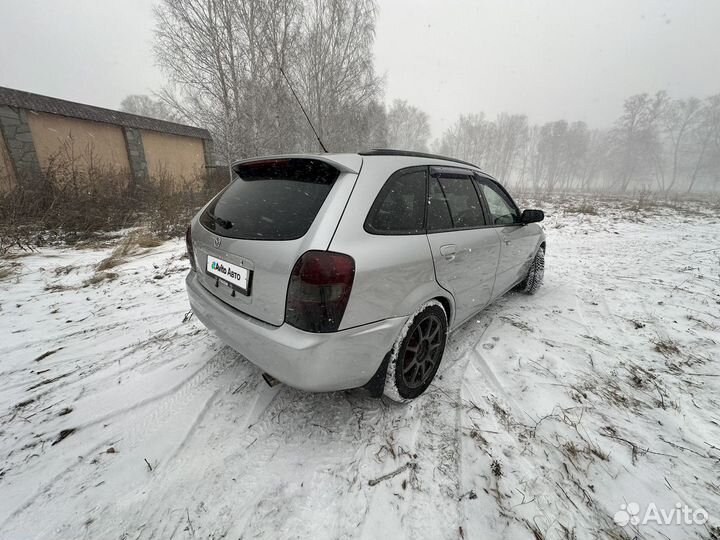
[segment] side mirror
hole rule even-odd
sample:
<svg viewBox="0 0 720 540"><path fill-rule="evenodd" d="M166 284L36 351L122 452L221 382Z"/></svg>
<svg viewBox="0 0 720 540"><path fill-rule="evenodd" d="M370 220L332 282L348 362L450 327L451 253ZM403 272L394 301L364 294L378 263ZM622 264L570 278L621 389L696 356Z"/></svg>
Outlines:
<svg viewBox="0 0 720 540"><path fill-rule="evenodd" d="M531 223L540 222L544 220L544 213L542 210L534 209L527 209L522 212L520 220L522 224L527 224Z"/></svg>

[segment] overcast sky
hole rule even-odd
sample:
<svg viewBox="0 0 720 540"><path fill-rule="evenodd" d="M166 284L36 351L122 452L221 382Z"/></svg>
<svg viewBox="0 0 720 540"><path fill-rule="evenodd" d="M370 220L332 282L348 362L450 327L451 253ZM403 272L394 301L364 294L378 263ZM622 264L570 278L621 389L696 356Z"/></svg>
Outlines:
<svg viewBox="0 0 720 540"><path fill-rule="evenodd" d="M634 93L667 90L673 97L702 96L720 92L720 0L380 0L376 47L376 66L386 79L386 101L401 97L430 113L435 138L462 113L485 111L490 117L502 111L527 113L534 123L558 119L583 120L594 126L606 126L619 114L623 99ZM152 56L152 2L148 0L0 0L0 85L116 109L124 95L151 92L162 85L162 76Z"/></svg>

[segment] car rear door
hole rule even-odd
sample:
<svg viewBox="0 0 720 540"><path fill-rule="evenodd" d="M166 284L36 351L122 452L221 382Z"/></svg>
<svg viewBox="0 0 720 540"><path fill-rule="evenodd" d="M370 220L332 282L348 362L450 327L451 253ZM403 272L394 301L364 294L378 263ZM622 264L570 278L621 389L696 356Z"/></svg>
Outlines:
<svg viewBox="0 0 720 540"><path fill-rule="evenodd" d="M456 320L459 324L489 303L491 299L500 252L500 238L497 230L486 222L483 206L473 181L473 172L465 169L452 167L430 167L427 236L432 253L438 283L453 294L456 306Z"/></svg>
<svg viewBox="0 0 720 540"><path fill-rule="evenodd" d="M331 251L351 254L357 263L353 287L341 327L347 328L394 317L412 314L419 305L438 291L425 228L425 216L427 204L427 166L411 166L398 169L396 161L391 159L369 159L364 162L362 172L330 246Z"/></svg>
<svg viewBox="0 0 720 540"><path fill-rule="evenodd" d="M528 265L534 253L537 243L536 229L523 226L520 222L520 211L510 196L495 180L479 175L475 175L475 182L482 196L485 210L492 225L500 236L501 244L501 250L494 289L493 298L503 294L524 278Z"/></svg>

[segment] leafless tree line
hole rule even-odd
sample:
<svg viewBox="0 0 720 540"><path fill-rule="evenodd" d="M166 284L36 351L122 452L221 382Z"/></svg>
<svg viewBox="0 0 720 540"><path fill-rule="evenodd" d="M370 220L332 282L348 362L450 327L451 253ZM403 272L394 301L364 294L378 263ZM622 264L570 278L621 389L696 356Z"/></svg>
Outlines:
<svg viewBox="0 0 720 540"><path fill-rule="evenodd" d="M530 125L526 116L502 114L492 121L481 114L463 116L434 143L437 152L463 158L477 164L490 173L521 188L536 190L607 190L623 192L643 190L665 193L676 192L703 192L720 190L720 94L707 98L671 99L662 91L654 95L642 94L632 96L625 100L622 114L609 129L591 129L583 122L554 121L539 125Z"/></svg>
<svg viewBox="0 0 720 540"><path fill-rule="evenodd" d="M225 163L239 157L283 152L318 151L318 144L293 95L294 90L327 147L333 152L383 144L385 137L385 109L381 102L381 81L374 71L372 48L375 30L376 6L374 0L202 0L191 2L180 0L162 0L155 11L157 21L155 53L170 82L160 96L182 119L208 128L214 135L217 153Z"/></svg>
<svg viewBox="0 0 720 540"><path fill-rule="evenodd" d="M168 105L168 104L161 100L155 99L147 95L132 94L125 97L120 104L119 110L138 115L174 122L183 121Z"/></svg>
<svg viewBox="0 0 720 540"><path fill-rule="evenodd" d="M210 129L216 142L216 150L222 163L246 156L321 150L304 114L308 115L329 151L356 151L363 148L382 147L438 152L471 161L497 177L520 188L538 190L590 190L684 192L720 190L720 94L704 99L672 99L664 93L632 95L625 101L621 116L607 129L593 129L583 122L554 121L539 125L531 124L526 115L503 113L492 119L481 113L463 115L432 144L428 113L399 99L386 108L383 103L382 80L375 73L372 53L377 7L373 0L161 0L155 11L157 21L155 53L170 82L160 93L163 108L136 97L124 105L125 110L189 122Z"/></svg>

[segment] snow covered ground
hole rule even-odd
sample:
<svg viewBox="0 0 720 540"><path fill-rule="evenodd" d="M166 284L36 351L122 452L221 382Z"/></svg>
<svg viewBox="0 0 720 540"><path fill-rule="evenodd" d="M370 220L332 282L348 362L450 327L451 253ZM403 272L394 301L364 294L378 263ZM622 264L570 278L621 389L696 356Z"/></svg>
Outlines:
<svg viewBox="0 0 720 540"><path fill-rule="evenodd" d="M597 216L579 199L563 203L545 201L548 244L545 284L537 295L508 294L451 335L440 373L426 395L407 406L370 398L362 390L313 395L282 386L267 387L254 367L189 317L183 281L187 267L181 240L138 250L113 269L118 277L93 283L97 265L113 248L51 249L5 262L15 273L0 282L0 539L63 538L477 538L482 539L627 538L720 539L720 214L717 206L690 203L637 210L622 201L593 202ZM705 523L617 525L613 517L642 518L650 504L667 513L678 503L710 515Z"/></svg>

